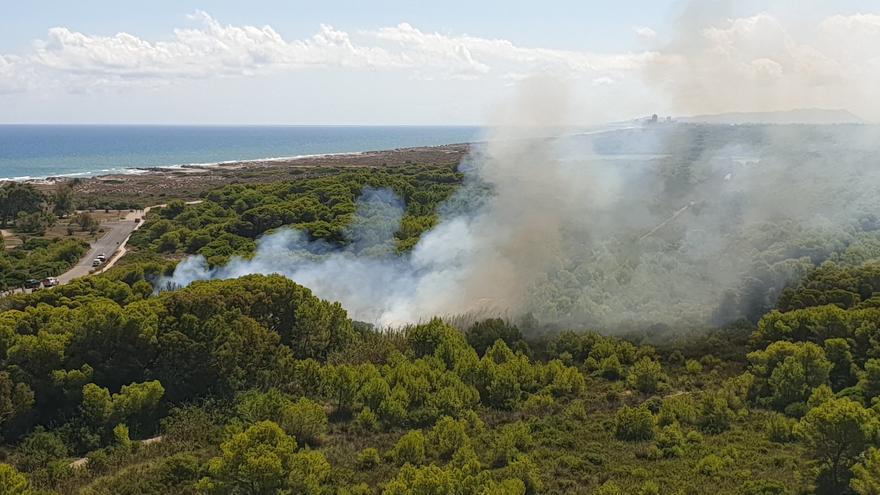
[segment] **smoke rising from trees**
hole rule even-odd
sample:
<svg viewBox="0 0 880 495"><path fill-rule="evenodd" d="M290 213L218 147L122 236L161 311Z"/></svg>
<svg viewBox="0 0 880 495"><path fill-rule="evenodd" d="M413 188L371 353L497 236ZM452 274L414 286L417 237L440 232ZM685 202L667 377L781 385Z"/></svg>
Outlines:
<svg viewBox="0 0 880 495"><path fill-rule="evenodd" d="M395 253L392 238L405 205L389 191L364 190L345 249L309 241L306 234L287 229L263 236L252 259L235 259L225 266L209 269L203 258L187 258L163 284L185 285L200 279L234 277L249 273L281 273L314 290L319 297L340 301L356 319L392 326L442 315L476 313L515 316L530 313L543 322L611 328L659 323L688 326L727 323L741 317L754 318L770 309L783 289L821 262L875 256L851 251L874 245L878 225L880 172L877 162L880 128L867 125L809 126L740 126L673 124L619 126L592 133L562 134L552 126L572 120L566 110L572 106L564 83L534 79L523 82L517 100L501 109L483 144L476 145L461 167L466 177L461 189L441 208L441 221L409 253ZM681 34L672 45L677 65L661 74L649 69L644 76L673 102L689 96L707 101L733 93L760 106L781 88L810 89L816 72L792 59L799 72L785 70L769 83L759 70L771 66L765 59L743 64L716 56L718 42L743 30L766 27L766 17L730 27L730 33L707 29L691 17L683 20ZM729 72L746 68L757 70L753 79L735 77ZM807 56L781 40L785 56ZM739 51L728 56L748 57Z"/></svg>

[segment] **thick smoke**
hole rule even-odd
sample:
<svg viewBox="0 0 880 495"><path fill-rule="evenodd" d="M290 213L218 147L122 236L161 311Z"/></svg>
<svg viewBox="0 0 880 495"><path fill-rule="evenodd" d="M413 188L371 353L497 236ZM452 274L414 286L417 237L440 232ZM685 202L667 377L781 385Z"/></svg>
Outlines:
<svg viewBox="0 0 880 495"><path fill-rule="evenodd" d="M392 240L405 206L389 191L364 190L344 250L309 240L304 233L285 229L262 237L253 259L234 259L226 266L209 269L202 257L187 258L162 285L186 285L196 280L235 277L250 273L282 273L327 299L340 301L356 319L391 327L440 315L475 313L515 316L530 313L543 322L594 326L612 330L623 326L656 324L692 326L757 317L772 307L782 289L825 260L864 259L850 247L880 243L880 163L880 128L866 125L808 126L734 126L661 123L609 128L591 133L560 135L546 129L571 120L565 111L572 106L564 86L546 81L527 81L487 137L460 166L466 178L459 190L441 209L441 220L408 254L396 254ZM718 57L714 49L723 33L694 27L681 35L674 68L657 76L657 88L679 107L686 101L697 103L694 110L712 108L727 97L748 111L770 104L773 95L788 86L799 92L812 83L795 71L774 80L770 91L759 70L772 64L758 57L748 65ZM729 72L746 68L757 70L754 81Z"/></svg>
<svg viewBox="0 0 880 495"><path fill-rule="evenodd" d="M530 312L542 321L615 327L625 323L691 325L726 321L767 311L786 283L796 280L816 264L845 251L848 244L873 232L880 209L880 174L876 156L877 128L869 126L720 126L665 124L535 140L498 130L461 165L467 180L453 198L441 208L442 220L408 255L395 254L393 239L405 206L388 190L364 190L344 250L309 240L305 234L288 228L262 237L253 259L235 259L225 266L209 270L201 257L185 259L165 284L186 285L195 280L236 277L250 273L281 273L310 288L321 297L342 302L354 318L383 325L397 325L440 315L478 312L517 315ZM524 107L545 110L539 86L521 96L529 102Z"/></svg>

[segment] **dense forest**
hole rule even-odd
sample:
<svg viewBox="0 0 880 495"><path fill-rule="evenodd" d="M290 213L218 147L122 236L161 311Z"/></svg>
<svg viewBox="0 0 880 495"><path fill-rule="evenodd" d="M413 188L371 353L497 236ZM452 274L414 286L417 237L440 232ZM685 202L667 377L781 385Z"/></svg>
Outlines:
<svg viewBox="0 0 880 495"><path fill-rule="evenodd" d="M880 493L880 248L871 234L852 235L831 253L804 263L805 276L789 284L768 313L718 328L679 332L654 327L608 337L581 327L545 326L532 317L506 319L440 318L388 331L352 319L340 303L319 299L309 289L278 275L198 282L176 291L156 291L157 279L172 272L181 255L199 253L215 265L252 252L258 236L289 224L330 245L345 246L357 199L366 188L389 188L402 199L404 216L394 240L403 253L437 222L438 209L463 179L454 169L413 165L258 185L231 184L206 193L198 205L175 201L153 212L131 241L137 249L109 271L51 289L0 299L0 493L29 494L489 494L734 494L738 495Z"/></svg>
<svg viewBox="0 0 880 495"><path fill-rule="evenodd" d="M204 195L202 204L187 207L182 201L175 201L158 211L159 219L132 235L132 244L143 249L170 254L176 253L201 254L213 265L222 263L234 255L247 255L254 250L254 240L273 229L288 225L306 231L312 239L320 239L339 246L346 242L345 231L355 212L357 199L365 188L386 188L397 194L405 204L405 211L396 238L398 250L405 251L415 245L421 233L433 227L437 220L437 206L450 197L462 179L462 174L447 166L408 165L391 169L351 171L331 176L259 185L234 184L210 191Z"/></svg>
<svg viewBox="0 0 880 495"><path fill-rule="evenodd" d="M710 484L719 493L756 494L854 491L861 494L875 493L880 456L876 451L877 414L870 404L880 392L877 315L857 294L874 290L876 264L858 270L828 266L786 293L786 306L765 316L754 329L737 327L652 346L642 339L607 338L591 332L564 332L538 337L533 323L484 320L462 330L438 319L388 334L350 320L340 305L317 299L305 288L279 276L250 276L235 280L200 282L186 289L154 295L148 279L171 265L143 256L113 270L54 289L7 299L0 320L2 339L2 429L8 446L1 481L9 493L703 493ZM849 302L811 307L808 301L850 292Z"/></svg>

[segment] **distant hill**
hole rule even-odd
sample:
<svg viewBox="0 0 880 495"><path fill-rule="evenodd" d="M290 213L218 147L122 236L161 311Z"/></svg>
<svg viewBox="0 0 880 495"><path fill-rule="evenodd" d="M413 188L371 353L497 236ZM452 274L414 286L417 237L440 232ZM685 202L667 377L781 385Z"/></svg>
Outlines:
<svg viewBox="0 0 880 495"><path fill-rule="evenodd" d="M849 111L841 109L796 109L787 111L755 112L736 112L686 117L675 119L680 122L692 122L722 124L747 124L751 123L764 124L823 124L864 123L864 120Z"/></svg>

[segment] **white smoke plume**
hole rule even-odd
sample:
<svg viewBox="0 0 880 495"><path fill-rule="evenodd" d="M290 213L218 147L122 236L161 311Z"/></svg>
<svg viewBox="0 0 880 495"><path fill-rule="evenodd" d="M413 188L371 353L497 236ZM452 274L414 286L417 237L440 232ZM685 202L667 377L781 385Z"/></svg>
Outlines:
<svg viewBox="0 0 880 495"><path fill-rule="evenodd" d="M880 245L880 149L880 128L869 125L803 126L746 126L662 124L609 128L603 132L562 135L545 130L572 120L566 110L574 107L563 84L542 80L527 80L516 100L504 108L485 145L476 146L462 165L466 182L441 210L441 220L407 255L394 254L392 240L404 205L389 191L365 191L344 249L307 241L305 234L287 229L262 237L253 259L234 259L226 266L209 269L202 258L188 258L161 285L186 285L195 280L235 277L250 273L280 273L312 289L319 297L342 302L353 318L389 327L441 315L481 312L513 316L530 313L543 322L599 326L610 330L629 325L662 324L692 326L758 316L773 306L781 289L821 262L880 255L853 252L852 246ZM697 24L685 30L673 46L675 67L661 74L649 70L645 77L680 108L691 98L697 108L726 109L727 100L749 110L773 107L773 94L822 90L798 58L780 66L772 85L763 77L745 78L731 72L751 68L759 72L770 67L769 58L737 52L735 60L718 56L717 43L743 29L761 27L768 19L757 17L752 24L732 25L727 33ZM804 54L784 39L785 56Z"/></svg>

